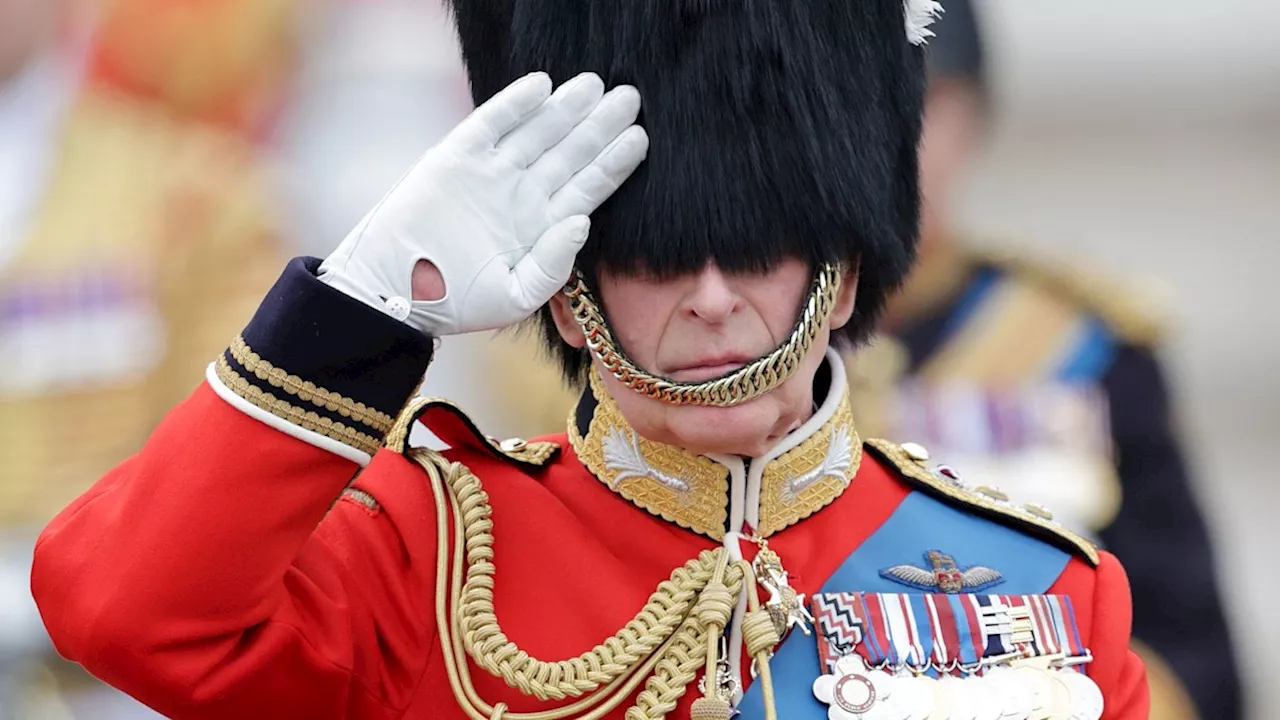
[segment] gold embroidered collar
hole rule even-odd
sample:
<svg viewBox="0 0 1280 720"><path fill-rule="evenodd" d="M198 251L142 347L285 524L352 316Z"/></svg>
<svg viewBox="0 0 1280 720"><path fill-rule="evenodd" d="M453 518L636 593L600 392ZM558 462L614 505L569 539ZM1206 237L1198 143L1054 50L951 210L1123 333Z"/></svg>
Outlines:
<svg viewBox="0 0 1280 720"><path fill-rule="evenodd" d="M601 483L646 511L721 542L727 529L746 531L741 527L729 528L731 517L755 528L756 534L765 538L817 512L842 494L858 470L862 455L862 444L855 429L847 395L844 369L838 356L829 351L827 362L830 379L828 395L811 419L760 458L708 457L641 437L629 425L593 369L588 388L569 419L568 435L578 458Z"/></svg>

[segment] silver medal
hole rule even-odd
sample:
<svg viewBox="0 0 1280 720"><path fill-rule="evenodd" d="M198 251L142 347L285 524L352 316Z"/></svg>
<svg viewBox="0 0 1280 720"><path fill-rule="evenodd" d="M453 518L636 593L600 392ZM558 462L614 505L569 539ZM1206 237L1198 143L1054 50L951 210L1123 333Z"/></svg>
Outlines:
<svg viewBox="0 0 1280 720"><path fill-rule="evenodd" d="M892 696L881 700L866 714L858 720L911 720L908 710L904 708L901 701L904 694L903 689L895 681L894 688L897 692Z"/></svg>
<svg viewBox="0 0 1280 720"><path fill-rule="evenodd" d="M1002 720L1024 720L1030 716L1033 709L1033 700L1031 690L1017 673L1010 668L1001 666L990 668L984 673L983 681L990 684L990 692L994 702L1000 709Z"/></svg>
<svg viewBox="0 0 1280 720"><path fill-rule="evenodd" d="M933 679L932 684L934 695L934 706L929 716L929 720L952 720L955 716L953 699L950 686L945 680L945 676L940 679Z"/></svg>
<svg viewBox="0 0 1280 720"><path fill-rule="evenodd" d="M930 686L934 681L922 676L917 677L905 672L901 672L892 678L896 689L895 699L905 718L909 720L927 720L934 703L933 692Z"/></svg>
<svg viewBox="0 0 1280 720"><path fill-rule="evenodd" d="M867 676L866 666L858 655L846 655L837 660L833 673L820 676L813 684L813 691L816 698L830 706L828 713L829 720L861 720L883 699L878 696L876 688Z"/></svg>
<svg viewBox="0 0 1280 720"><path fill-rule="evenodd" d="M1092 679L1081 673L1071 670L1064 670L1059 675L1058 679L1062 681L1070 693L1071 699L1071 720L1100 720L1104 710L1104 698L1099 688Z"/></svg>
<svg viewBox="0 0 1280 720"><path fill-rule="evenodd" d="M1052 713L1052 709L1056 684L1047 670L1029 665L1024 665L1013 669L1031 691L1032 701L1032 710L1028 716L1029 720L1049 720Z"/></svg>
<svg viewBox="0 0 1280 720"><path fill-rule="evenodd" d="M945 690L951 701L951 720L979 720L979 711L980 699L975 694L975 687L970 681L955 676L945 676L938 682Z"/></svg>
<svg viewBox="0 0 1280 720"><path fill-rule="evenodd" d="M866 674L876 688L878 696L886 699L892 697L896 686L896 678L883 670L870 670Z"/></svg>
<svg viewBox="0 0 1280 720"><path fill-rule="evenodd" d="M973 676L967 681L972 683L973 693L978 702L977 709L977 720L1002 720L1004 710L998 681L994 683L990 678L983 676Z"/></svg>

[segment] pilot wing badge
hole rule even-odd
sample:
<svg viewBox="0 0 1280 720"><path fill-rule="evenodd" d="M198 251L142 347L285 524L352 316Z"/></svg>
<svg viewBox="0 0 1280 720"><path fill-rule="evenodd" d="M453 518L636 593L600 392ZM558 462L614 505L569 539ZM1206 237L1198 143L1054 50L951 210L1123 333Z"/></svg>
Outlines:
<svg viewBox="0 0 1280 720"><path fill-rule="evenodd" d="M907 564L897 565L880 571L880 575L884 578L921 591L954 594L962 592L977 592L997 585L1004 581L1003 575L998 571L985 566L959 567L952 556L937 550L930 550L924 554L927 567L919 567Z"/></svg>

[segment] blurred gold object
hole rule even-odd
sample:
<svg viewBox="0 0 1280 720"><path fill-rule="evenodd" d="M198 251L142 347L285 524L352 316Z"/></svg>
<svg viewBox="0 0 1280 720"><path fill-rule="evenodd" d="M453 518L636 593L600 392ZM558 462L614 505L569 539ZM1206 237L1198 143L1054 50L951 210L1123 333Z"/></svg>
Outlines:
<svg viewBox="0 0 1280 720"><path fill-rule="evenodd" d="M247 320L283 264L274 242L276 226L248 147L237 137L174 121L154 107L111 93L86 92L71 108L49 181L14 257L0 271L0 291L10 303L40 304L46 295L75 299L71 306L54 304L11 321L8 331L25 338L24 355L6 357L0 392L0 457L4 458L0 497L0 524L41 525L104 473L138 448L165 411L197 385L205 368ZM93 350L106 344L130 364L116 370ZM58 359L58 371L31 352ZM81 293L103 293L98 301Z"/></svg>
<svg viewBox="0 0 1280 720"><path fill-rule="evenodd" d="M1028 256L1025 252L989 248L975 252L974 261L1001 268L1031 284L1082 307L1090 309L1104 319L1115 332L1131 344L1148 346L1159 343L1167 333L1168 322L1165 316L1167 290L1147 279L1113 276L1078 265Z"/></svg>
<svg viewBox="0 0 1280 720"><path fill-rule="evenodd" d="M75 716L67 702L68 686L82 686L89 684L74 676L89 677L78 667L57 658L46 661L33 661L20 669L11 708L15 718L39 718L43 720L75 720Z"/></svg>
<svg viewBox="0 0 1280 720"><path fill-rule="evenodd" d="M868 436L884 436L891 435L892 416L894 399L893 394L899 382L909 368L909 356L903 344L890 335L877 335L869 344L846 356L846 372L849 385L849 391L856 421ZM919 445L912 443L914 447L922 449Z"/></svg>
<svg viewBox="0 0 1280 720"><path fill-rule="evenodd" d="M555 362L547 357L547 352L537 337L526 328L495 333L489 340L477 359L490 365L479 375L485 379L481 389L492 396L491 404L501 407L502 418L496 423L512 434L523 437L534 437L564 432L565 419L579 396L577 389L569 386Z"/></svg>
<svg viewBox="0 0 1280 720"><path fill-rule="evenodd" d="M1149 720L1199 720L1199 715L1193 702L1176 675L1159 654L1148 646L1137 640L1132 640L1131 649L1142 658L1147 674L1151 703Z"/></svg>
<svg viewBox="0 0 1280 720"><path fill-rule="evenodd" d="M183 115L249 129L261 124L263 116L272 113L291 72L297 49L296 29L302 5L296 0L201 0L197 2L172 2L168 0L110 0L101 18L93 62L97 73L130 92L154 99Z"/></svg>

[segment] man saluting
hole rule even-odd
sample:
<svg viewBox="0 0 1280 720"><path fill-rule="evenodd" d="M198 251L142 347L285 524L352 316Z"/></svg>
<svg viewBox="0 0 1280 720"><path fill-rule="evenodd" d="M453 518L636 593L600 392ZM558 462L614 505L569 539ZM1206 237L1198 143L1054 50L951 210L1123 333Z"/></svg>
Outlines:
<svg viewBox="0 0 1280 720"><path fill-rule="evenodd" d="M177 718L731 718L1144 718L1147 700L1141 664L1129 651L1128 585L1117 562L1032 509L930 462L925 448L858 438L840 359L828 346L862 338L911 263L918 219L916 153L931 2L799 0L789 3L457 1L455 12L479 109L412 168L328 259L291 262L251 322L141 450L55 519L37 548L32 588L59 651L164 713ZM491 440L449 402L409 399L427 367L435 338L516 323L536 312L568 376L585 385L565 434L532 442ZM452 447L442 454L408 447L408 430L421 421Z"/></svg>

